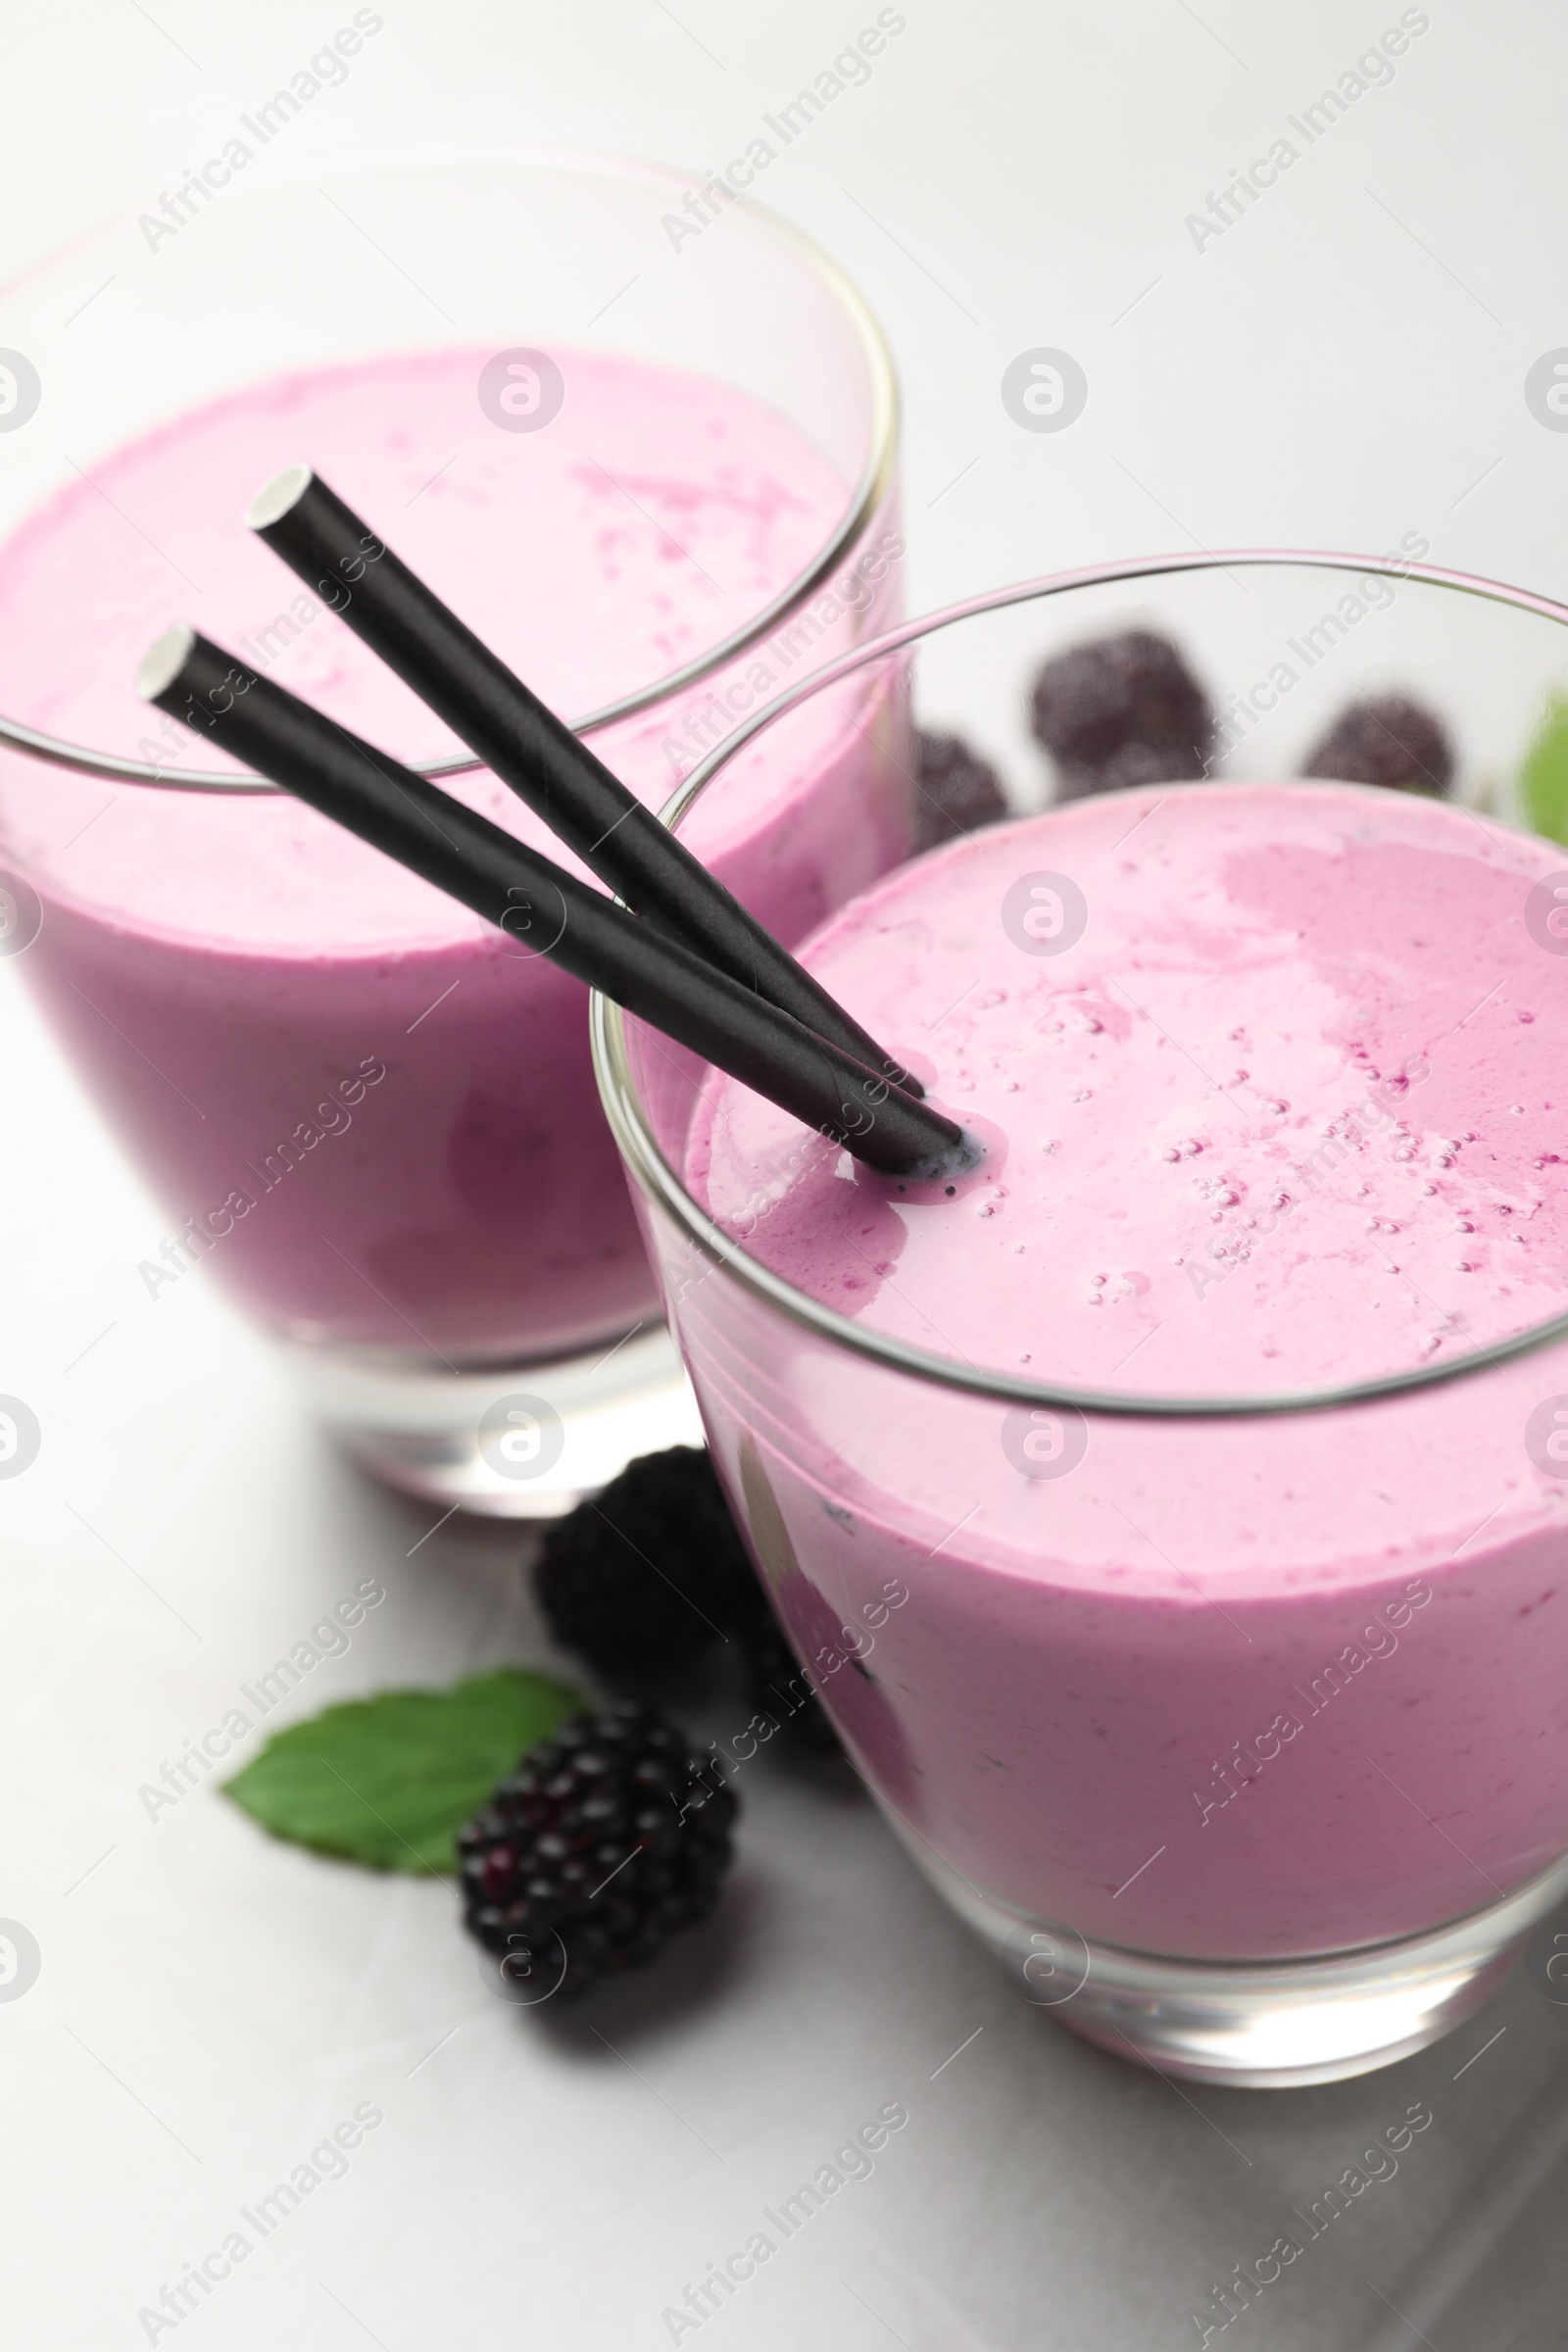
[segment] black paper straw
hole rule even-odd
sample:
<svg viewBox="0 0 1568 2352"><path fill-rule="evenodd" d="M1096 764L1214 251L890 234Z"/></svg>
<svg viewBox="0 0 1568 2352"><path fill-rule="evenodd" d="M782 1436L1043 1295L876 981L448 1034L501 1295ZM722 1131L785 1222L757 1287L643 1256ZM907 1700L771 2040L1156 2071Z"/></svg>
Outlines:
<svg viewBox="0 0 1568 2352"><path fill-rule="evenodd" d="M186 627L169 630L149 652L138 675L138 691L152 703L539 953L876 1168L913 1178L954 1172L974 1162L975 1151L956 1124L760 997L466 807Z"/></svg>
<svg viewBox="0 0 1568 2352"><path fill-rule="evenodd" d="M917 1098L922 1088L834 1000L693 855L308 466L288 467L261 490L247 512L246 522L472 751L526 803L609 888L657 927Z"/></svg>

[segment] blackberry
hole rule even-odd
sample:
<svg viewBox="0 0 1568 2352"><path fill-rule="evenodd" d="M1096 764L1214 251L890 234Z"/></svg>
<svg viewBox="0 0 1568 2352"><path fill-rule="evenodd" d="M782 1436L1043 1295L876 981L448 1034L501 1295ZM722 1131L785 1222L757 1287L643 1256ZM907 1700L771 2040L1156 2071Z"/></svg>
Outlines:
<svg viewBox="0 0 1568 2352"><path fill-rule="evenodd" d="M556 1638L612 1681L641 1672L656 1673L690 1664L721 1636L736 1638L749 1679L751 1707L819 1753L837 1750L837 1736L796 1659L754 1571L706 1448L677 1447L636 1460L592 1502L585 1503L549 1533L534 1577L536 1592Z"/></svg>
<svg viewBox="0 0 1568 2352"><path fill-rule="evenodd" d="M1300 772L1306 776L1406 789L1439 796L1446 791L1453 775L1454 752L1446 731L1433 715L1406 696L1392 693L1348 705L1312 752Z"/></svg>
<svg viewBox="0 0 1568 2352"><path fill-rule="evenodd" d="M800 1747L824 1756L843 1753L833 1726L776 1619L770 1613L752 1636L748 1644L753 1713L772 1719Z"/></svg>
<svg viewBox="0 0 1568 2352"><path fill-rule="evenodd" d="M635 1460L600 1494L550 1529L534 1576L536 1594L557 1641L611 1677L641 1671L658 1673L688 1664L717 1638L749 1631L765 1613L765 1603L706 1449L678 1446Z"/></svg>
<svg viewBox="0 0 1568 2352"><path fill-rule="evenodd" d="M1131 631L1077 646L1048 661L1036 675L1031 704L1033 731L1058 766L1057 801L1144 783L1202 777L1213 747L1214 719L1207 698L1173 645L1150 631Z"/></svg>
<svg viewBox="0 0 1568 2352"><path fill-rule="evenodd" d="M1006 817L1009 811L996 771L956 736L921 732L918 737L918 782L913 820L913 849L916 854L957 838Z"/></svg>
<svg viewBox="0 0 1568 2352"><path fill-rule="evenodd" d="M574 1717L526 1754L458 1838L466 1928L483 1947L503 1960L503 1977L537 1997L579 1998L604 1977L646 1964L679 1932L710 1915L732 1855L731 1833L738 1805L711 1757L693 1751L680 1730L651 1708L628 1702Z"/></svg>

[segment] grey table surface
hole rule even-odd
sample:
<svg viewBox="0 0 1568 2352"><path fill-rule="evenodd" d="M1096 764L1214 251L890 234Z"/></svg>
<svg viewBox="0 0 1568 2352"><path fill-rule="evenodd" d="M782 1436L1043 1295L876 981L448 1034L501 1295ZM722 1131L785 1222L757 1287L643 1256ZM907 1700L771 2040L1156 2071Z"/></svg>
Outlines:
<svg viewBox="0 0 1568 2352"><path fill-rule="evenodd" d="M751 1778L732 1901L685 1959L572 2017L513 2011L487 1991L441 1886L366 1878L267 1841L205 1786L151 1820L137 1790L366 1574L389 1596L290 1706L551 1652L528 1602L516 1535L425 1512L369 1488L320 1445L267 1348L197 1273L150 1300L134 1271L167 1227L37 1022L17 964L0 962L5 1115L0 1163L0 1390L28 1398L45 1432L36 1465L0 1489L2 1912L36 1936L42 1969L25 1999L0 2004L7 2329L30 2350L165 2340L140 2315L365 2101L382 2122L178 2327L213 2347L555 2343L613 2352L702 2337L717 2346L1153 2352L1201 2340L1191 2315L1417 2101L1434 2122L1216 2342L1367 2352L1540 2352L1568 2338L1562 2235L1568 2012L1549 1998L1544 1944L1485 2017L1425 2057L1357 2082L1283 2095L1182 2088L1089 2051L1017 2001L847 1786L760 1764ZM1397 64L1309 143L1289 129L1401 10L1139 0L1113 12L911 0L876 70L776 160L760 194L822 238L860 280L889 328L906 384L911 604L1110 554L1272 542L1381 549L1419 528L1441 562L1568 590L1559 489L1568 444L1526 409L1526 369L1568 338L1558 249L1568 161L1559 130L1568 24L1542 5L1430 6ZM530 137L719 165L877 14L834 0L760 12L727 0L595 0L568 11L507 0L407 1L289 133L298 161L355 146ZM82 0L7 22L0 265L19 267L115 207L149 204L353 14L293 0L229 20L187 0ZM908 2124L700 2328L663 2316L869 2116L898 2101ZM1021 433L998 394L1007 362L1039 345L1074 353L1091 395L1070 432ZM1217 235L1191 226L1234 172L1285 136L1300 151L1274 187ZM710 1693L690 1720L719 1730L725 1701Z"/></svg>

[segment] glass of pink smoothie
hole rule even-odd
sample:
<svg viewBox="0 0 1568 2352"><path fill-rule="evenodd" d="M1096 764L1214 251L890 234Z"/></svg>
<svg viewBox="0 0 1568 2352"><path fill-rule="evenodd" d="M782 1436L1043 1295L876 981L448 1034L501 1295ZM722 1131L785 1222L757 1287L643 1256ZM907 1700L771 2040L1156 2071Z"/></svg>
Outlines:
<svg viewBox="0 0 1568 2352"><path fill-rule="evenodd" d="M629 163L550 153L436 155L267 176L262 122L217 182L193 181L0 291L0 862L41 921L10 937L52 1022L163 1203L134 1285L146 1312L178 1281L217 1282L287 1346L314 1403L363 1463L414 1491L496 1513L559 1513L635 1451L696 1429L593 1082L581 987L312 812L234 770L200 771L204 749L133 695L139 651L178 615L531 840L567 854L241 524L251 493L283 465L305 458L653 805L780 685L883 629L901 611L894 380L881 336L855 293L816 248L730 191ZM854 708L833 711L809 776L760 754L750 796L710 854L723 879L788 943L907 852L910 785L899 712L876 676Z"/></svg>
<svg viewBox="0 0 1568 2352"><path fill-rule="evenodd" d="M718 1465L774 1602L852 1756L918 1866L1050 2014L1113 2050L1200 2080L1274 2086L1352 2075L1423 2046L1482 2002L1568 1880L1568 852L1509 821L1568 668L1568 609L1413 561L1249 555L1154 561L1029 584L905 627L788 693L698 772L667 813L699 846L763 746L808 769L822 710L877 673L999 770L1019 815L909 860L826 920L801 952L833 991L988 1148L971 1178L903 1190L596 999L599 1078ZM1041 661L1132 628L1175 644L1212 709L1200 758L1128 787L1069 796L1030 730ZM1345 706L1395 689L1423 707L1454 748L1444 796L1299 774Z"/></svg>

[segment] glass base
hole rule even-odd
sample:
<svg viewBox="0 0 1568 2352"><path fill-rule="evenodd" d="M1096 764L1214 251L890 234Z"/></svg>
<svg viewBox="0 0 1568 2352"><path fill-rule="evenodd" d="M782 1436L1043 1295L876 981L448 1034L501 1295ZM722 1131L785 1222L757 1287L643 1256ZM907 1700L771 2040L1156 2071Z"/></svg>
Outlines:
<svg viewBox="0 0 1568 2352"><path fill-rule="evenodd" d="M1025 1998L1085 2038L1120 2056L1184 2079L1238 2087L1274 2088L1327 2082L1366 2073L1407 2057L1449 2033L1483 2005L1515 1966L1531 1928L1568 1895L1568 1856L1486 1910L1417 1936L1319 1958L1254 1963L1167 1959L1089 1942L1075 1931L1023 1916L979 1890L895 1824L912 1855L945 1899L993 1949Z"/></svg>
<svg viewBox="0 0 1568 2352"><path fill-rule="evenodd" d="M309 1404L337 1444L365 1471L404 1493L492 1517L557 1519L609 1483L633 1457L679 1444L701 1445L706 1441L695 1398L670 1336L661 1323L575 1357L444 1373L394 1367L325 1348L285 1348L285 1354Z"/></svg>

